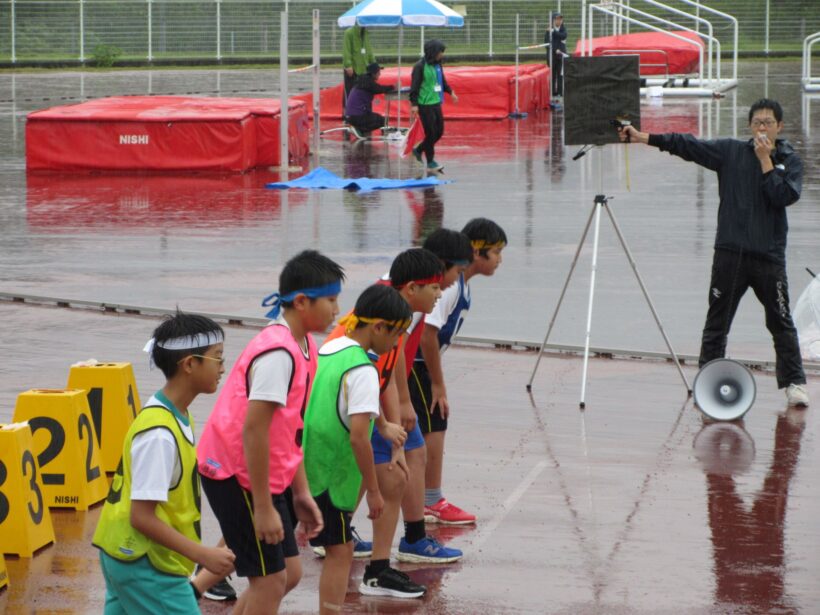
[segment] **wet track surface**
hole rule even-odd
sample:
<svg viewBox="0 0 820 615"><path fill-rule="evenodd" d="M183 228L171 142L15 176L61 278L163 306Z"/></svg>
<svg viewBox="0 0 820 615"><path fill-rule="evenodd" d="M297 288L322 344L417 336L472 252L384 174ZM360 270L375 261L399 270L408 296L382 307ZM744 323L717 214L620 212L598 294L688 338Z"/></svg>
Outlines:
<svg viewBox="0 0 820 615"><path fill-rule="evenodd" d="M674 348L696 354L703 320L717 205L716 176L643 146L629 147L630 192L626 190L627 154L622 146L609 146L573 163L574 147L561 147L561 115L545 113L517 122L449 123L439 151L452 183L429 191L279 193L263 189L279 175L267 169L241 175L95 176L91 175L31 176L25 174L25 113L75 97L150 92L265 96L257 90L275 82L275 71L158 71L122 73L0 74L0 195L0 291L261 317L260 299L273 290L282 262L303 247L316 247L342 263L350 276L340 302L349 308L362 288L389 267L391 257L438 226L460 227L473 216L490 216L506 229L510 242L496 277L473 282L473 307L462 333L475 337L541 341L598 189L598 160L604 160L604 187ZM444 358L453 415L445 468L445 495L480 518L475 528L427 528L432 535L466 552L463 562L446 567L400 566L430 590L422 601L362 598L355 591L364 565L354 564L346 612L482 614L513 613L631 614L820 613L820 489L812 469L820 467L817 410L788 410L772 376L756 372L757 400L742 424L705 425L671 363L592 359L584 413L578 410L582 362L577 357L549 355L541 362L530 399L525 390L536 357L531 353L456 346ZM679 130L710 136L744 135L747 105L767 92L785 105L787 135L806 161L803 198L791 211L788 255L792 302L809 280L803 267L820 268L820 164L820 101L799 94L799 63L743 64L740 88L721 101L665 99L642 107L644 127L652 131ZM141 349L157 319L0 303L0 422L10 421L17 394L32 387L64 387L70 363L90 358L132 362L142 400L162 384L159 372L149 372ZM0 594L0 613L99 613L105 589L90 540L100 507L87 512L52 510L57 542L30 559L5 557L12 586ZM610 223L603 218L592 336L595 345L661 351L665 348ZM324 140L317 162L344 176L409 177L418 171L389 143L356 144ZM590 239L561 310L551 342L582 344L588 293ZM742 304L730 338L730 354L746 358L774 358L761 309L750 293ZM282 613L315 613L320 562L304 548L304 580L283 602ZM228 327L225 357L234 358L254 332L252 328ZM192 409L201 427L213 399L199 398ZM206 541L217 539L215 521L206 506L203 523ZM204 602L203 613L228 613L229 606ZM812 375L808 393L820 404L820 381ZM367 519L359 514L356 525L365 538L372 536ZM691 383L696 369L684 367Z"/></svg>

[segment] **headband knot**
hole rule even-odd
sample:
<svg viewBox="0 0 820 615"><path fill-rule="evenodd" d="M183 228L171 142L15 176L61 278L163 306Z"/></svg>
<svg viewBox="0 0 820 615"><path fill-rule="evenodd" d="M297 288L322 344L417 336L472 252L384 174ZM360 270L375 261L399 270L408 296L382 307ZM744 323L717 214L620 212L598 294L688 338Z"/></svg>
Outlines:
<svg viewBox="0 0 820 615"><path fill-rule="evenodd" d="M322 286L295 290L283 295L278 292L274 292L263 299L261 303L262 307L269 307L273 308L266 313L266 317L276 320L279 317L283 303L292 302L298 295L302 294L312 299L331 296L335 296L341 293L341 280L336 280Z"/></svg>

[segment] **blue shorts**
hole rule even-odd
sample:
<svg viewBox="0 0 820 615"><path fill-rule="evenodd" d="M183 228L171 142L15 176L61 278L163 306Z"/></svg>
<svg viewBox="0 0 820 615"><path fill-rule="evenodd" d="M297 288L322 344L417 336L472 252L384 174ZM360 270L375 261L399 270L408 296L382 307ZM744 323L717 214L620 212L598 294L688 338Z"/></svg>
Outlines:
<svg viewBox="0 0 820 615"><path fill-rule="evenodd" d="M390 442L386 440L378 433L378 429L374 426L371 438L371 444L373 449L375 465L382 464L390 462L392 455L392 446ZM414 428L407 436L404 447L405 452L425 446L425 442L419 426L417 422Z"/></svg>

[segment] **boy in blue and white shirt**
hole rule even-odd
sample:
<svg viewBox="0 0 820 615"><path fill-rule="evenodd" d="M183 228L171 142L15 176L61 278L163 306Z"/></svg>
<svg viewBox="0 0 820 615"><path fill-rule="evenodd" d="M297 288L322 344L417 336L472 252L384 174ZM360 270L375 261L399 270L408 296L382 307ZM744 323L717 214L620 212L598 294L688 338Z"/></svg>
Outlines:
<svg viewBox="0 0 820 615"><path fill-rule="evenodd" d="M473 260L463 268L456 282L444 290L432 313L426 318L419 351L409 381L410 394L427 447L427 458L425 484L425 522L448 524L470 524L475 522L475 516L448 502L441 492L445 434L448 426L449 408L441 358L460 329L471 305L469 281L475 275L492 276L502 261L501 253L507 242L506 234L498 224L485 218L476 218L467 223L462 232L469 240L473 249Z"/></svg>

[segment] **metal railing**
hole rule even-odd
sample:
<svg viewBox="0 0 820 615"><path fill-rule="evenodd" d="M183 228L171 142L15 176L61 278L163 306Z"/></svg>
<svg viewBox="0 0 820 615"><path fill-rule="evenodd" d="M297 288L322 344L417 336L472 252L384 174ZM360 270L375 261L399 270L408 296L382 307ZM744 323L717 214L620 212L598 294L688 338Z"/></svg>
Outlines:
<svg viewBox="0 0 820 615"><path fill-rule="evenodd" d="M112 61L152 62L185 61L277 61L280 31L279 12L289 11L290 49L293 57L311 61L312 9L321 10L322 58L338 61L341 55L342 33L335 20L356 2L349 0L145 0L0 0L0 64L76 62L103 65ZM546 3L529 0L450 0L446 3L465 14L465 28L405 28L404 50L419 56L425 39L435 36L446 41L450 57L467 56L491 60L501 55L511 60L515 52L515 17L520 15L519 47L543 43L550 10L561 9L569 35L568 50L572 52L581 33L581 0L552 0ZM738 18L740 35L736 45L724 45L723 53L739 50L759 53L785 51L800 55L803 38L820 29L820 14L815 3L802 0L716 0L708 3ZM394 58L398 52L397 30L373 29L370 34L379 59ZM543 51L522 51L524 58L544 60ZM680 0L666 0L667 5L691 11L691 6ZM727 31L714 33L724 39Z"/></svg>

